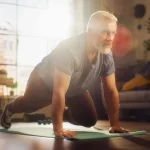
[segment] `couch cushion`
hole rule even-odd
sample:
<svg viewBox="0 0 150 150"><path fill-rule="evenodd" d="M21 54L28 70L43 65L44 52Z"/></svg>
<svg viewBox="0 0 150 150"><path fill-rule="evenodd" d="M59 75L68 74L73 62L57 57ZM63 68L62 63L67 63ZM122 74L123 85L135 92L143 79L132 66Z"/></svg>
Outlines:
<svg viewBox="0 0 150 150"><path fill-rule="evenodd" d="M127 91L134 90L139 87L142 87L146 85L150 84L150 80L146 79L144 76L139 74L140 75L136 75L132 80L130 80L123 85L122 91Z"/></svg>
<svg viewBox="0 0 150 150"><path fill-rule="evenodd" d="M140 103L136 102L138 103L134 102L136 103L121 103L120 105L120 109L129 109L127 110L132 109L150 109L150 103Z"/></svg>
<svg viewBox="0 0 150 150"><path fill-rule="evenodd" d="M119 95L120 103L131 103L136 102L141 103L146 102L144 103L149 102L150 104L150 90L145 90L141 91L133 91L123 92L119 92Z"/></svg>

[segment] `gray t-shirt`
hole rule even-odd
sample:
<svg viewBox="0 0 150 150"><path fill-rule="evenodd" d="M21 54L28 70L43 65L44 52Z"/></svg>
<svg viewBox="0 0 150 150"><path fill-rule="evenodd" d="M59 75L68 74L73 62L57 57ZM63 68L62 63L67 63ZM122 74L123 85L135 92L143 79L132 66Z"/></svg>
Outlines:
<svg viewBox="0 0 150 150"><path fill-rule="evenodd" d="M89 90L90 92L90 89L96 82L99 78L103 76L107 76L115 72L114 61L112 55L112 53L108 54L106 54L98 53L97 56L96 61L94 65L91 64L86 53L86 33L83 33L83 34L75 36L72 37L63 41L48 55L43 59L41 63L38 64L36 68L37 68L39 75L48 89L51 91L53 90L54 69L55 67L59 70L71 76L71 79L68 91L67 90L66 96L74 96L78 94L83 90Z"/></svg>

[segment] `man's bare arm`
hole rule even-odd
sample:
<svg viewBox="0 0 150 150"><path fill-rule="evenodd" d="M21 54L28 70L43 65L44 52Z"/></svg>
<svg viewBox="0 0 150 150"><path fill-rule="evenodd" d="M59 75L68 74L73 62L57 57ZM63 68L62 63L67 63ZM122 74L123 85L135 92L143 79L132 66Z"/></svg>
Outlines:
<svg viewBox="0 0 150 150"><path fill-rule="evenodd" d="M118 122L119 114L119 101L118 92L116 88L115 80L115 76L114 73L110 75L102 78L103 85L104 91L104 95L106 103L108 116L109 116L111 126L119 126L119 120Z"/></svg>
<svg viewBox="0 0 150 150"><path fill-rule="evenodd" d="M73 135L73 133L69 132L67 133L63 131L63 124L62 126L63 120L63 114L65 106L65 95L68 89L70 82L71 77L68 75L62 72L57 69L55 69L54 82L53 92L52 101L52 109L51 113L52 117L53 129L56 136L65 137L63 136L68 137L69 137Z"/></svg>
<svg viewBox="0 0 150 150"><path fill-rule="evenodd" d="M115 133L113 132L120 133L129 132L129 130L121 128L119 124L119 100L118 91L116 87L115 79L115 75L114 73L110 75L105 77L102 79L103 83L104 92L105 102L106 100L107 112L109 117L111 128L109 130L110 133Z"/></svg>

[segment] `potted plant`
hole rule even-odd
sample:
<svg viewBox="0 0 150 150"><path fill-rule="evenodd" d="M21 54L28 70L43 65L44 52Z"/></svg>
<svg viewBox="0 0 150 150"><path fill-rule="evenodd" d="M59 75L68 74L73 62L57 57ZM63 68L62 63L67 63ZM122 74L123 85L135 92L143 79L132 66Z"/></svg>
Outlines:
<svg viewBox="0 0 150 150"><path fill-rule="evenodd" d="M0 77L7 78L7 71L3 69L0 69Z"/></svg>
<svg viewBox="0 0 150 150"><path fill-rule="evenodd" d="M10 86L11 89L9 93L10 93L10 96L13 96L14 94L14 89L18 87L18 85L17 81Z"/></svg>

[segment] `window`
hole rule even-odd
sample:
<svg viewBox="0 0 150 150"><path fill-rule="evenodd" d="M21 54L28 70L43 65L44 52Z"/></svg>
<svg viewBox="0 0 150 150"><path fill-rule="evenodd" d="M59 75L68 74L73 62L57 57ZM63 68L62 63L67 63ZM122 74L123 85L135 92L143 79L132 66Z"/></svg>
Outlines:
<svg viewBox="0 0 150 150"><path fill-rule="evenodd" d="M47 53L47 39L45 38L35 37L31 37L19 36L18 39L18 56L17 54L18 60L18 65L21 66L19 65L28 66L34 66L40 62Z"/></svg>
<svg viewBox="0 0 150 150"><path fill-rule="evenodd" d="M17 0L0 0L0 2L13 4L17 4L16 3Z"/></svg>
<svg viewBox="0 0 150 150"><path fill-rule="evenodd" d="M21 5L25 6L29 6L41 8L46 8L48 3L48 0L18 0L18 4Z"/></svg>
<svg viewBox="0 0 150 150"><path fill-rule="evenodd" d="M0 2L0 33L5 34L16 34L16 24L17 26L16 22L17 16L17 11L16 13L17 9L15 8L18 8L14 5L6 4L1 4Z"/></svg>
<svg viewBox="0 0 150 150"><path fill-rule="evenodd" d="M10 80L12 77L13 82L15 83L17 79L16 70L16 66L6 65L0 65L0 70L6 70L7 72L7 78L5 79ZM0 86L0 95L9 95L9 93L11 89L9 86L1 85ZM3 80L4 79L0 78L0 84L2 79ZM14 91L15 93L16 95L16 90Z"/></svg>
<svg viewBox="0 0 150 150"><path fill-rule="evenodd" d="M19 95L23 94L30 74L33 69L43 58L45 56L52 51L57 44L62 40L70 36L71 34L72 18L72 14L71 10L72 0L13 0L0 0L0 70L4 68L7 72L7 78L13 78L13 81L18 83L18 87L15 91L15 94ZM4 87L0 94L8 95L11 88Z"/></svg>
<svg viewBox="0 0 150 150"><path fill-rule="evenodd" d="M18 33L19 35L36 36L46 36L46 32L47 32L45 27L47 24L47 18L48 20L47 13L47 9L30 8L22 6L18 6L18 21L17 19L18 27Z"/></svg>

